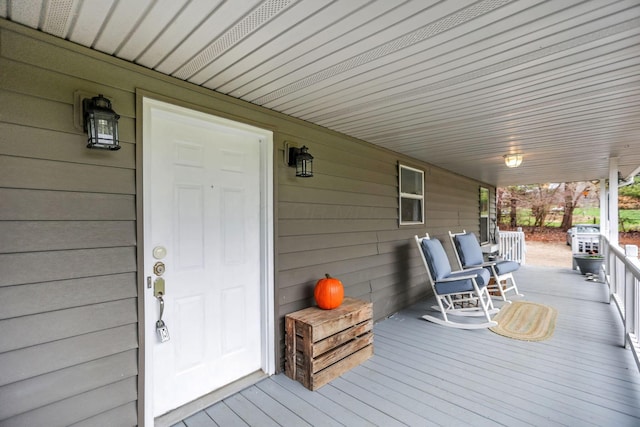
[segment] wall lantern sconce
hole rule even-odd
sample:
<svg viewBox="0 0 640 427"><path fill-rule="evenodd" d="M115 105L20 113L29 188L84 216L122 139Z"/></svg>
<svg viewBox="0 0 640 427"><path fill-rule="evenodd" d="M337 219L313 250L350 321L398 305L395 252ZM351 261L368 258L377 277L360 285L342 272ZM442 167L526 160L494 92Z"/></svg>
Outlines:
<svg viewBox="0 0 640 427"><path fill-rule="evenodd" d="M512 154L504 155L504 160L507 167L511 168L515 168L521 165L523 159L523 155L520 153L516 153Z"/></svg>
<svg viewBox="0 0 640 427"><path fill-rule="evenodd" d="M96 148L101 149L116 150L120 149L118 134L118 119L121 117L111 108L111 101L101 95L90 99L86 98L82 100L84 130L87 132L88 138L87 148Z"/></svg>
<svg viewBox="0 0 640 427"><path fill-rule="evenodd" d="M300 148L287 146L288 152L284 153L288 155L288 160L287 162L288 166L296 168L296 177L313 177L313 161L314 157L308 152L308 149L305 145Z"/></svg>

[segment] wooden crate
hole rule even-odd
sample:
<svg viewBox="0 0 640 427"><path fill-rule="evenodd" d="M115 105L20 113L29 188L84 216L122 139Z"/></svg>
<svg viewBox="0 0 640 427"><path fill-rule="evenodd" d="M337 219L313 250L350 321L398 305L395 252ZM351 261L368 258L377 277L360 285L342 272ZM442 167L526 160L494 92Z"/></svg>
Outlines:
<svg viewBox="0 0 640 427"><path fill-rule="evenodd" d="M359 364L373 355L373 312L372 303L346 297L340 307L332 310L323 310L314 306L285 316L286 338L286 357L285 372L287 376L300 382L310 390L315 390Z"/></svg>

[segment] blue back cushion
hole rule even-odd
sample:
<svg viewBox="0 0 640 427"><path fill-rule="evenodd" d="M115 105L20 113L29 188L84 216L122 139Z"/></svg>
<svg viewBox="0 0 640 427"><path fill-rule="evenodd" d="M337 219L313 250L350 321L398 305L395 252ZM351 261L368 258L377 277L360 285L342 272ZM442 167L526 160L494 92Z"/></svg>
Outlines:
<svg viewBox="0 0 640 427"><path fill-rule="evenodd" d="M454 240L455 242L457 251L463 266L466 267L483 264L484 260L483 254L480 245L474 233L466 233L455 236Z"/></svg>
<svg viewBox="0 0 640 427"><path fill-rule="evenodd" d="M451 273L451 267L445 251L440 241L436 239L423 239L421 244L424 255L432 275L433 280L436 281L448 277Z"/></svg>

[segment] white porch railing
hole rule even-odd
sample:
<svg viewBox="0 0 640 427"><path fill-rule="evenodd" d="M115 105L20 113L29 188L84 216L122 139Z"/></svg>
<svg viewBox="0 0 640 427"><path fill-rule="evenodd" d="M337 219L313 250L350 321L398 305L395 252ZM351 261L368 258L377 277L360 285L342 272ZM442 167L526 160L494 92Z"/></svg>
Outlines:
<svg viewBox="0 0 640 427"><path fill-rule="evenodd" d="M577 233L572 236L571 243L572 255L594 253L599 254L601 253L600 249L602 246L601 237L603 236L599 233ZM572 264L573 269L576 270L578 266L574 258Z"/></svg>
<svg viewBox="0 0 640 427"><path fill-rule="evenodd" d="M623 345L632 351L639 370L640 368L640 345L639 341L640 329L640 263L638 259L638 246L628 244L624 251L620 246L610 244L603 235L603 240L606 241L605 250L606 267L605 276L610 292L611 300L615 302L624 325Z"/></svg>
<svg viewBox="0 0 640 427"><path fill-rule="evenodd" d="M498 230L498 241L499 249L498 254L500 258L518 262L522 265L525 265L526 258L525 257L526 250L525 241L525 234L521 231L504 231Z"/></svg>
<svg viewBox="0 0 640 427"><path fill-rule="evenodd" d="M599 253L600 241L601 233L577 233L572 236L572 241L571 246L573 254L584 253Z"/></svg>

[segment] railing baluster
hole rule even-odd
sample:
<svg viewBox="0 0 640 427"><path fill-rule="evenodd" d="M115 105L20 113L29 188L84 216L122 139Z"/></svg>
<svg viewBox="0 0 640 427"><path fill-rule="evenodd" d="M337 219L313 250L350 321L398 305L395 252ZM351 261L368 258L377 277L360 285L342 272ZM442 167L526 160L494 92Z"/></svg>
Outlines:
<svg viewBox="0 0 640 427"><path fill-rule="evenodd" d="M630 349L640 370L640 345L638 341L638 335L640 331L640 263L638 259L638 248L634 245L627 245L624 251L617 245L611 245L603 235L603 240L606 240L607 269L605 276L612 300L616 303L624 328L623 346Z"/></svg>
<svg viewBox="0 0 640 427"><path fill-rule="evenodd" d="M523 231L500 231L498 233L499 255L502 258L508 260L516 261L523 265L525 264L525 236Z"/></svg>

